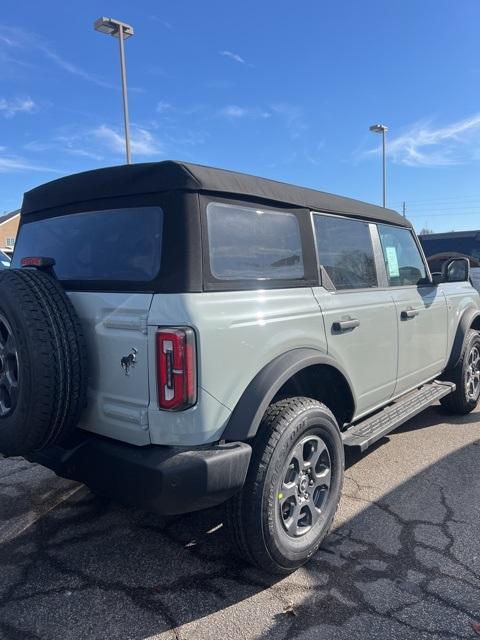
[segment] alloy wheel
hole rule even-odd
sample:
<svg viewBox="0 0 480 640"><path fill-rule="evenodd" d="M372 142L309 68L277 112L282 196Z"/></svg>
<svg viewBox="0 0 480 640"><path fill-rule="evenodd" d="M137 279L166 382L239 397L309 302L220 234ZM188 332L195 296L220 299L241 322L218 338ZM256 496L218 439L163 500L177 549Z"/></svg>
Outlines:
<svg viewBox="0 0 480 640"><path fill-rule="evenodd" d="M474 346L470 352L468 359L465 377L465 387L467 399L476 401L480 395L480 351L478 346Z"/></svg>
<svg viewBox="0 0 480 640"><path fill-rule="evenodd" d="M0 418L8 416L15 408L17 404L18 394L18 355L16 341L9 323L4 316L0 313Z"/></svg>
<svg viewBox="0 0 480 640"><path fill-rule="evenodd" d="M331 457L326 444L319 435L308 435L300 440L294 447L290 453L279 484L277 495L280 518L285 531L289 536L296 537L303 536L315 526L321 518L328 500L332 473Z"/></svg>

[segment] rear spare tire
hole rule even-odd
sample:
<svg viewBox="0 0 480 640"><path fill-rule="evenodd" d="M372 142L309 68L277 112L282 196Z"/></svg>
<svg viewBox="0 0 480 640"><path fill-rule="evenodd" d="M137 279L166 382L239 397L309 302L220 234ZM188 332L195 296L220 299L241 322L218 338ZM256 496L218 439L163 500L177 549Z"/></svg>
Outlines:
<svg viewBox="0 0 480 640"><path fill-rule="evenodd" d="M28 454L65 439L73 430L86 403L87 373L86 350L81 326L73 307L58 281L46 273L29 269L0 271L0 452L8 456Z"/></svg>

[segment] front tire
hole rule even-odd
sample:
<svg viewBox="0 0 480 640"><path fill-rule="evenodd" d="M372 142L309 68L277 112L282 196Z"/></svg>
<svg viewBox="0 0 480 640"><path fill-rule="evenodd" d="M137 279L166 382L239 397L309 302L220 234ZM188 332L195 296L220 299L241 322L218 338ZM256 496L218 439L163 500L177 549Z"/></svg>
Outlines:
<svg viewBox="0 0 480 640"><path fill-rule="evenodd" d="M480 396L480 333L472 329L468 333L465 340L462 354L457 365L444 378L456 384L456 390L452 393L440 400L442 406L451 412L456 414L465 415L471 412L477 407Z"/></svg>
<svg viewBox="0 0 480 640"><path fill-rule="evenodd" d="M229 528L240 555L251 563L271 573L287 574L301 566L314 554L329 531L339 503L344 473L344 450L338 425L331 411L324 405L310 398L297 397L281 400L271 405L264 416L257 435L249 470L244 487L227 505Z"/></svg>

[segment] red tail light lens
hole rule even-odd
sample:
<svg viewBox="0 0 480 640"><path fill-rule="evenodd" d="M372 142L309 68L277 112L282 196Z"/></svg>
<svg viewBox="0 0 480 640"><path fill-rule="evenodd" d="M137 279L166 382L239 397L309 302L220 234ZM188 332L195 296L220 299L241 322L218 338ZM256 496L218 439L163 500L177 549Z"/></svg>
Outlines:
<svg viewBox="0 0 480 640"><path fill-rule="evenodd" d="M158 404L161 409L176 411L188 408L195 404L197 392L196 375L196 361L195 334L191 328L170 328L159 330L156 336L157 375L158 395Z"/></svg>

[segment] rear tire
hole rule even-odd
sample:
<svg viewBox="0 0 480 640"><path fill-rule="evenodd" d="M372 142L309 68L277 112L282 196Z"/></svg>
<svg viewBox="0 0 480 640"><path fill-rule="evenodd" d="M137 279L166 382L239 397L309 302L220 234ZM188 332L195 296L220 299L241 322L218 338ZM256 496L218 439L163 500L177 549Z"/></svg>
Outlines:
<svg viewBox="0 0 480 640"><path fill-rule="evenodd" d="M81 327L74 309L59 282L47 274L29 269L0 271L0 452L8 456L28 454L63 440L72 432L86 403L87 373L86 351Z"/></svg>
<svg viewBox="0 0 480 640"><path fill-rule="evenodd" d="M465 415L471 412L477 407L480 396L480 333L472 329L467 334L464 343L462 354L456 366L445 374L443 378L456 384L456 390L452 393L440 400L443 407L450 412L462 415Z"/></svg>
<svg viewBox="0 0 480 640"><path fill-rule="evenodd" d="M331 411L324 405L310 398L296 397L279 401L271 405L264 416L257 435L247 478L243 490L227 503L227 517L233 542L244 559L266 571L276 574L288 574L304 564L315 553L331 527L339 503L344 473L344 451L339 428Z"/></svg>

